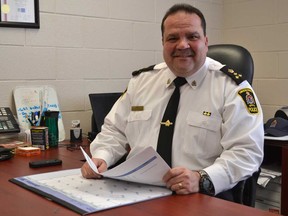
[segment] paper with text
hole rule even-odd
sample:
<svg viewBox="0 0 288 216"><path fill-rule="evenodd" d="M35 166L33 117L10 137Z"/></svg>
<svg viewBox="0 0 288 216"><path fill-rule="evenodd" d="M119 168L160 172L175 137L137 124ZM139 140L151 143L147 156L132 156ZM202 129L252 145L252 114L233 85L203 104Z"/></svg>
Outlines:
<svg viewBox="0 0 288 216"><path fill-rule="evenodd" d="M148 147L138 154L130 158L116 167L101 173L102 176L110 178L128 181L147 184L161 186L166 186L162 179L164 175L170 168L166 162L162 158L152 147ZM85 158L92 170L99 174L96 166L86 152L81 148Z"/></svg>

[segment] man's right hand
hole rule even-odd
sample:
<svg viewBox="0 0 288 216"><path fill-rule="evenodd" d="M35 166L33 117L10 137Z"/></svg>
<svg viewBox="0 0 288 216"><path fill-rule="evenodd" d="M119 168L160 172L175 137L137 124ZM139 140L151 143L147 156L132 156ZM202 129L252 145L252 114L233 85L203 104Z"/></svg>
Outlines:
<svg viewBox="0 0 288 216"><path fill-rule="evenodd" d="M88 179L95 178L102 178L102 175L96 173L92 170L87 162L85 162L81 168L81 172L83 177ZM107 166L106 162L102 159L96 158L92 158L92 160L95 164L99 172L100 173L101 173L107 170Z"/></svg>

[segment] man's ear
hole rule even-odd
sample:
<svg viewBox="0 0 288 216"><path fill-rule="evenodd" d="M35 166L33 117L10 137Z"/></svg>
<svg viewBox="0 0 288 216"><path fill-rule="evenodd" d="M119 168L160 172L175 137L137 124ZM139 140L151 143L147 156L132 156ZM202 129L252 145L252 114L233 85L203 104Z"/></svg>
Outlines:
<svg viewBox="0 0 288 216"><path fill-rule="evenodd" d="M208 48L208 38L209 37L205 36L205 44Z"/></svg>

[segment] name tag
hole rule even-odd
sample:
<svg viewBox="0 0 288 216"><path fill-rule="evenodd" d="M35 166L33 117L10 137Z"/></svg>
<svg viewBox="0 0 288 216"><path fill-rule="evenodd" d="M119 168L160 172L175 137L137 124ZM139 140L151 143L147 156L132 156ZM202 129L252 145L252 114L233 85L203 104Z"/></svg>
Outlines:
<svg viewBox="0 0 288 216"><path fill-rule="evenodd" d="M132 106L131 109L131 111L143 111L144 110L144 106Z"/></svg>

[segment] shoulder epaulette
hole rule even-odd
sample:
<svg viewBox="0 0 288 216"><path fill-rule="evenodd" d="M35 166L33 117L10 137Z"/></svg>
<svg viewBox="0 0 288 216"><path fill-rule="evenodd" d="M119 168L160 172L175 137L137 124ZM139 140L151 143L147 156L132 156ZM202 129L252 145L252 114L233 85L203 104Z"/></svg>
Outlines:
<svg viewBox="0 0 288 216"><path fill-rule="evenodd" d="M132 76L137 76L143 72L145 72L153 70L155 65L151 65L151 66L137 70L133 72L132 71Z"/></svg>
<svg viewBox="0 0 288 216"><path fill-rule="evenodd" d="M227 75L235 81L237 85L238 85L244 81L243 76L242 78L242 74L236 72L232 69L226 66L223 67L219 70L221 71Z"/></svg>

